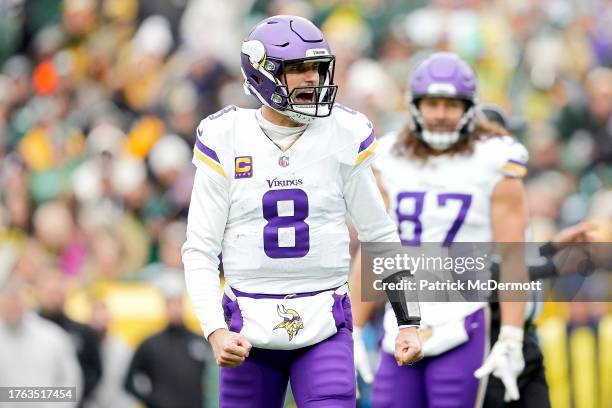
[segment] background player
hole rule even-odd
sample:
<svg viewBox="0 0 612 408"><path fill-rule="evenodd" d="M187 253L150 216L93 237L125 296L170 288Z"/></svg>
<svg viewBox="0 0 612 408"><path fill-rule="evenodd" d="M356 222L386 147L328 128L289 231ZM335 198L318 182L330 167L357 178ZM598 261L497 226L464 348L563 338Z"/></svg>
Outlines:
<svg viewBox="0 0 612 408"><path fill-rule="evenodd" d="M523 242L527 220L527 211L521 177L525 174L526 150L500 127L476 120L476 77L470 66L454 54L437 53L424 60L412 75L410 107L413 124L396 136L381 139L382 154L376 165L381 186L390 204L389 213L396 222L403 245L416 246L429 242L437 242L447 247L454 242ZM437 406L448 405L464 407L477 405L483 396L483 384L474 377L474 373L484 362L489 348L487 303L422 303L424 329L428 337L424 344L425 360L412 366L399 368L389 353L394 330L388 323L393 320L391 309L387 309L381 362L374 384L372 402L375 407L404 407L408 398L414 406ZM516 377L523 367L522 347L524 303L520 302L503 302L502 307L502 325L499 338L479 374L485 375L491 372L502 377L510 398L517 399ZM502 274L507 273L508 264L514 261L513 280L525 272L524 262L516 259L517 255L502 247ZM356 318L360 320L360 308L356 308Z"/></svg>
<svg viewBox="0 0 612 408"><path fill-rule="evenodd" d="M333 81L334 58L320 30L305 18L275 15L255 27L243 43L241 58L246 90L264 104L260 110L247 110L230 106L200 122L193 160L197 169L190 207L187 240L182 250L188 291L205 335L211 344L217 361L221 366L220 403L222 407L281 407L288 379L299 407L355 407L355 393L351 314L346 285L349 259L346 214L350 214L362 241L398 242L397 231L386 214L370 166L377 145L371 123L363 115L342 106L333 107L336 91ZM416 330L418 315L397 317L409 326L399 331L398 360L408 364L422 357ZM222 251L226 284L222 310L217 266ZM223 313L232 320L228 331Z"/></svg>

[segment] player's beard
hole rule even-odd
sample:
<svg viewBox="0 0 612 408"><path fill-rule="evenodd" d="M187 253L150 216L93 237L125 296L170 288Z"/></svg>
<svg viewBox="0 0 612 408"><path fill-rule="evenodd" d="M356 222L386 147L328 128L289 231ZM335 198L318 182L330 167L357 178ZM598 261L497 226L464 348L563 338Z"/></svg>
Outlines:
<svg viewBox="0 0 612 408"><path fill-rule="evenodd" d="M457 124L452 124L447 120L441 119L435 121L432 126L427 126L427 129L422 131L422 139L429 147L437 151L444 151L452 147L458 141L460 136L457 130Z"/></svg>

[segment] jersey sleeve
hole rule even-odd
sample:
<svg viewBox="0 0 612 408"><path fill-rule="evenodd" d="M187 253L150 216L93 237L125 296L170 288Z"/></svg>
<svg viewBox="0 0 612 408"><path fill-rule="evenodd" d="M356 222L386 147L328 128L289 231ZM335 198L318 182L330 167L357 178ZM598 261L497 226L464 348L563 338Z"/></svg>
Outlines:
<svg viewBox="0 0 612 408"><path fill-rule="evenodd" d="M344 187L343 193L350 217L358 232L358 237L361 242L400 242L396 226L387 214L384 202L377 185L372 170L369 168L352 176Z"/></svg>
<svg viewBox="0 0 612 408"><path fill-rule="evenodd" d="M342 132L341 139L346 142L341 159L342 163L350 167L352 175L358 173L362 170L370 167L377 156L377 150L378 144L372 124L366 116L359 112L346 107L340 104L336 104L334 108L339 131Z"/></svg>
<svg viewBox="0 0 612 408"><path fill-rule="evenodd" d="M383 169L387 158L390 156L399 136L397 132L393 132L381 136L378 140L377 152L375 160L372 164L374 169L379 171Z"/></svg>
<svg viewBox="0 0 612 408"><path fill-rule="evenodd" d="M226 154L228 142L230 138L229 131L235 107L230 106L212 115L201 121L197 128L192 161L201 172L215 182L221 184L225 184L228 180L227 176L229 172Z"/></svg>
<svg viewBox="0 0 612 408"><path fill-rule="evenodd" d="M527 164L529 156L525 147L518 141L508 136L497 139L497 145L499 146L496 150L499 152L496 154L495 171L501 175L506 177L521 178L525 177L527 173Z"/></svg>
<svg viewBox="0 0 612 408"><path fill-rule="evenodd" d="M228 187L217 183L199 166L194 182L188 216L186 240L182 248L182 259L184 267L187 290L206 339L215 330L219 328L226 328L224 317L221 305L221 296L220 281L218 269L223 237L229 211L229 196Z"/></svg>
<svg viewBox="0 0 612 408"><path fill-rule="evenodd" d="M518 178L526 177L527 171L528 153L525 147L518 141L510 136L498 136L484 139L478 142L478 162L484 164L482 169L490 180L490 184L494 185L499 181L505 177Z"/></svg>
<svg viewBox="0 0 612 408"><path fill-rule="evenodd" d="M370 129L369 127L370 133L359 144L354 164L354 172L358 172L362 169L367 168L374 162L377 156L378 141L376 139L375 133L373 129L369 123Z"/></svg>
<svg viewBox="0 0 612 408"><path fill-rule="evenodd" d="M215 329L226 328L221 302L221 293L218 267L224 233L229 212L229 197L230 179L228 175L233 165L233 161L230 144L236 108L230 106L201 121L197 129L192 161L197 167L189 208L186 241L182 248L182 259L184 267L187 290L206 339Z"/></svg>

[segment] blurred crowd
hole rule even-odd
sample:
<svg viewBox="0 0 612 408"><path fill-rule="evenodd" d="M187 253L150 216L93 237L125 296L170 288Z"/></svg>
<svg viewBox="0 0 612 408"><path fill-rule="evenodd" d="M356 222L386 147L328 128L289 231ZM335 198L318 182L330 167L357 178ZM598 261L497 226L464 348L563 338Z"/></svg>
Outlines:
<svg viewBox="0 0 612 408"><path fill-rule="evenodd" d="M12 273L30 285L40 285L40 277L59 273L66 290L81 289L95 293L96 286L109 281L154 282L164 276L181 274L180 248L185 237L186 217L195 169L190 160L198 121L229 104L255 108L255 100L243 93L239 62L240 42L251 27L269 14L295 14L309 18L322 28L337 59L334 81L340 86L337 100L370 116L379 135L399 129L407 119L403 96L412 65L431 50L453 50L472 63L480 80L480 101L501 105L509 114L512 130L530 151L530 173L526 182L536 241L545 241L558 229L587 218L597 224L601 241L612 242L612 0L310 0L7 0L0 3L0 240L11 249L2 251L0 275Z"/></svg>

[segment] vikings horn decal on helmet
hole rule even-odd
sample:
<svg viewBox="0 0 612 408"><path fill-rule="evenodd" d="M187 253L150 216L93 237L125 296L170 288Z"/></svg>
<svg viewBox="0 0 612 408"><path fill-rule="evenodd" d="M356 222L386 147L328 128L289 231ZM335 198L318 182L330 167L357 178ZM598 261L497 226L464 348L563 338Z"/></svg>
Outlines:
<svg viewBox="0 0 612 408"><path fill-rule="evenodd" d="M295 16L280 15L268 18L256 26L243 42L241 52L241 70L245 80L244 84L245 92L254 96L262 103L278 111L298 123L308 123L317 117L324 117L330 115L336 95L337 87L333 82L335 59L321 31L307 19ZM288 91L284 77L287 66L301 63L313 63L319 74L319 83L312 86L300 87Z"/></svg>
<svg viewBox="0 0 612 408"><path fill-rule="evenodd" d="M417 66L412 75L408 100L414 128L416 135L433 149L443 151L467 137L469 133L473 131L475 124L475 110L477 102L477 78L469 64L453 53L439 52L431 55ZM428 97L462 99L466 104L466 110L453 132L430 132L425 127L418 106L420 99Z"/></svg>

